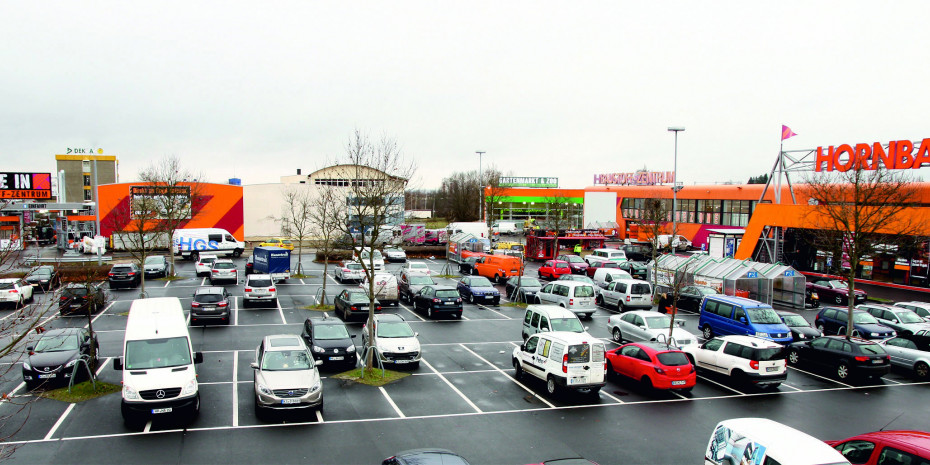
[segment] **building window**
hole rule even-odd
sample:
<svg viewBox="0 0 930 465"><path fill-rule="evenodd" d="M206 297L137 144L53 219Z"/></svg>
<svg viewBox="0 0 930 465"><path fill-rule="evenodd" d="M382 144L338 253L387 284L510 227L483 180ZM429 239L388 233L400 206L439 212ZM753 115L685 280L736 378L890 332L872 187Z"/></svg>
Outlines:
<svg viewBox="0 0 930 465"><path fill-rule="evenodd" d="M84 195L84 199L85 201L89 201L92 200L91 194L91 190L90 189L86 189L83 191Z"/></svg>
<svg viewBox="0 0 930 465"><path fill-rule="evenodd" d="M83 177L83 185L86 186L91 186L91 176L88 174L84 174Z"/></svg>

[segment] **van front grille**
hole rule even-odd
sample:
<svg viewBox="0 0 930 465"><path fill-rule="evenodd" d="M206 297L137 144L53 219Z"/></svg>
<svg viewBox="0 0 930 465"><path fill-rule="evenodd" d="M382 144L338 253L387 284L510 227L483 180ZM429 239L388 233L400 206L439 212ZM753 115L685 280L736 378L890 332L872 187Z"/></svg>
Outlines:
<svg viewBox="0 0 930 465"><path fill-rule="evenodd" d="M157 400L170 399L178 396L181 392L181 388L169 388L165 389L146 390L140 392L140 396L145 400Z"/></svg>

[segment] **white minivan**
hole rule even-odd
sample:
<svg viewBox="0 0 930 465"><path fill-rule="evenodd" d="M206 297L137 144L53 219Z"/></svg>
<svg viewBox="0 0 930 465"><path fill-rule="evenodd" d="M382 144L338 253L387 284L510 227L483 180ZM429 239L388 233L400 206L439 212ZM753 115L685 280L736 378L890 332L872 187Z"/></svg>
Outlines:
<svg viewBox="0 0 930 465"><path fill-rule="evenodd" d="M122 394L121 411L125 424L131 428L139 428L154 416L174 414L181 414L192 420L199 414L200 400L195 364L202 362L204 356L199 352L193 352L185 316L179 299L174 297L135 299L130 309L125 332L122 357L114 359L114 369L122 371Z"/></svg>
<svg viewBox="0 0 930 465"><path fill-rule="evenodd" d="M398 305L399 297L399 287L397 277L390 273L378 272L374 274L374 285L375 297L382 305ZM367 293L369 289L369 283L366 275L359 284L359 287Z"/></svg>
<svg viewBox="0 0 930 465"><path fill-rule="evenodd" d="M705 454L704 465L738 464L757 465L779 464L804 465L846 465L850 463L837 451L823 441L783 424L764 418L738 418L720 421L712 433Z"/></svg>
<svg viewBox="0 0 930 465"><path fill-rule="evenodd" d="M638 280L617 279L608 284L606 288L601 290L597 298L599 304L616 306L621 311L625 311L629 309L651 309L653 305L653 293L651 285L649 282Z"/></svg>
<svg viewBox="0 0 930 465"><path fill-rule="evenodd" d="M603 342L587 333L556 331L531 335L521 346L514 349L511 361L516 371L515 376L519 381L524 373L545 381L547 393L553 395L564 389L595 394L606 384L606 369L605 346Z"/></svg>
<svg viewBox="0 0 930 465"><path fill-rule="evenodd" d="M368 247L363 248L354 248L353 260L357 262L362 263L365 268L373 267L375 272L384 270L384 259L380 250L373 250Z"/></svg>
<svg viewBox="0 0 930 465"><path fill-rule="evenodd" d="M580 333L588 331L582 324L576 314L562 307L553 305L541 305L535 304L528 306L525 313L523 322L522 337L524 341L531 335L541 332L554 331L566 331Z"/></svg>
<svg viewBox="0 0 930 465"><path fill-rule="evenodd" d="M623 270L615 268L605 268L597 268L592 279L597 286L602 289L607 288L610 283L617 280L633 280L632 276L627 272Z"/></svg>
<svg viewBox="0 0 930 465"><path fill-rule="evenodd" d="M595 301L596 295L594 286L584 282L578 281L565 281L559 280L547 284L535 294L537 299L541 304L550 304L562 307L578 315L583 315L589 319L596 312L597 308Z"/></svg>

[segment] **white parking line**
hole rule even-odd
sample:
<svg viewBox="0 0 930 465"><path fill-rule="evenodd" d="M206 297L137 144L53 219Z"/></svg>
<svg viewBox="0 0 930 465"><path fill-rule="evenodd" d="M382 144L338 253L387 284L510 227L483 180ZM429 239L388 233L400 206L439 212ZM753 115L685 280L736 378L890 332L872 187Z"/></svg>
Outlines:
<svg viewBox="0 0 930 465"><path fill-rule="evenodd" d="M482 309L488 310L502 316L507 319L514 319L498 311L481 304L475 304L480 308L484 308Z"/></svg>
<svg viewBox="0 0 930 465"><path fill-rule="evenodd" d="M303 279L302 277L301 279L299 279L302 285L305 285L306 284Z"/></svg>
<svg viewBox="0 0 930 465"><path fill-rule="evenodd" d="M438 376L444 382L452 389L470 406L478 413L482 413L482 410L478 407L471 401L443 375L424 359L421 359L422 364L423 363Z"/></svg>
<svg viewBox="0 0 930 465"><path fill-rule="evenodd" d="M614 396L602 390L599 393L599 394L607 397L613 400L618 403L622 404L625 403L625 402Z"/></svg>
<svg viewBox="0 0 930 465"><path fill-rule="evenodd" d="M48 440L52 438L53 435L58 428L71 411L72 411L76 404L72 402L59 418L49 431L44 438L44 440Z"/></svg>
<svg viewBox="0 0 930 465"><path fill-rule="evenodd" d="M276 305L282 321L282 324L287 324L287 322L283 312L283 310L280 304L280 300L276 300Z"/></svg>
<svg viewBox="0 0 930 465"><path fill-rule="evenodd" d="M238 298L237 296L233 296L233 318L234 322L233 324L234 326L238 326Z"/></svg>
<svg viewBox="0 0 930 465"><path fill-rule="evenodd" d="M239 423L238 412L238 384L233 381L232 392L232 423L233 427L237 427ZM237 380L238 376L238 352L234 352L233 369L233 380Z"/></svg>
<svg viewBox="0 0 930 465"><path fill-rule="evenodd" d="M555 408L555 406L551 403L537 394L522 383L514 378L486 359L473 351L463 344L458 344L468 352L486 363L495 369L495 370L504 375L525 390L547 405L551 408Z"/></svg>
<svg viewBox="0 0 930 465"><path fill-rule="evenodd" d="M145 433L149 433L151 429L152 421L153 420L149 420L145 425L143 429L144 434Z"/></svg>
<svg viewBox="0 0 930 465"><path fill-rule="evenodd" d="M709 382L717 385L740 395L744 395L746 394L742 392L725 385L712 380L703 376L698 375L698 378Z"/></svg>
<svg viewBox="0 0 930 465"><path fill-rule="evenodd" d="M324 419L323 419L321 411L318 408L315 413L316 413L316 416L319 423L325 423Z"/></svg>
<svg viewBox="0 0 930 465"><path fill-rule="evenodd" d="M882 379L885 381L889 381L896 384L902 384L902 382L897 381L893 379L883 377Z"/></svg>
<svg viewBox="0 0 930 465"><path fill-rule="evenodd" d="M379 386L378 388L383 395L389 403L393 408L400 418L404 418L406 417L403 413L393 401L384 388Z"/></svg>
<svg viewBox="0 0 930 465"><path fill-rule="evenodd" d="M803 391L802 389L795 387L783 382L781 385L782 386L787 387L796 391Z"/></svg>
<svg viewBox="0 0 930 465"><path fill-rule="evenodd" d="M427 321L427 320L415 312L404 305L399 303L398 302L398 306L403 309L412 314L416 317L422 321Z"/></svg>
<svg viewBox="0 0 930 465"><path fill-rule="evenodd" d="M813 373L803 370L797 368L789 365L789 368L806 374L818 378L828 381L834 382L843 386L848 387L853 387L853 386L834 380L830 378L826 377Z"/></svg>

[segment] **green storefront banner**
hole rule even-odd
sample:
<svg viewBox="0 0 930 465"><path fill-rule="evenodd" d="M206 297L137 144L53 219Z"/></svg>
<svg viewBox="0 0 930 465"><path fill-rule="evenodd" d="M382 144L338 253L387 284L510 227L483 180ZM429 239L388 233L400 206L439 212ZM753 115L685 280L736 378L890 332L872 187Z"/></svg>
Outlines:
<svg viewBox="0 0 930 465"><path fill-rule="evenodd" d="M499 187L520 187L543 188L558 188L558 177L499 177Z"/></svg>

